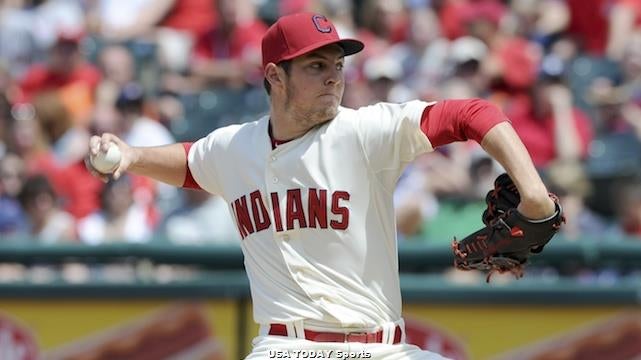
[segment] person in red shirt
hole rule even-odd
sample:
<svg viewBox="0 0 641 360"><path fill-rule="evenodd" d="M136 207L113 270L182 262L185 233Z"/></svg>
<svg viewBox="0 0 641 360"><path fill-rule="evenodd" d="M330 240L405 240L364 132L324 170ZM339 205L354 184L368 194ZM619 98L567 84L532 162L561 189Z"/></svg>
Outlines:
<svg viewBox="0 0 641 360"><path fill-rule="evenodd" d="M101 24L101 33L102 37L114 41L126 41L144 37L153 33L159 28L167 28L188 33L193 38L197 37L208 31L212 24L218 23L218 15L215 10L215 6L216 0L154 0L149 2L139 9L139 15L136 22L127 26L115 26L105 23Z"/></svg>
<svg viewBox="0 0 641 360"><path fill-rule="evenodd" d="M593 131L591 122L585 114L573 105L570 90L564 85L552 78L543 78L535 84L530 94L515 95L506 106L506 113L527 149L535 165L539 168L544 168L556 160L579 160L587 155L588 147L593 137Z"/></svg>
<svg viewBox="0 0 641 360"><path fill-rule="evenodd" d="M195 42L190 66L191 76L182 80L187 80L191 87L199 88L210 84L240 87L247 83L257 85L262 84L261 61L261 40L268 26L257 17L257 9L251 1L245 0L217 0L216 4L220 18L218 22L212 26L209 31L198 37Z"/></svg>
<svg viewBox="0 0 641 360"><path fill-rule="evenodd" d="M51 49L46 63L32 66L18 84L20 92L16 102L21 103L30 102L40 93L47 91L54 91L58 92L66 106L72 114L72 120L75 124L84 125L88 124L93 103L95 91L101 79L101 74L97 68L85 60L83 55L79 50L79 44L83 35L79 33L70 33L60 32L56 42Z"/></svg>
<svg viewBox="0 0 641 360"><path fill-rule="evenodd" d="M215 9L216 0L175 0L170 12L165 15L157 26L171 28L173 29L187 31L196 37L207 32L211 25L219 22L218 15ZM152 1L154 7L157 1Z"/></svg>
<svg viewBox="0 0 641 360"><path fill-rule="evenodd" d="M576 39L584 51L590 54L597 55L603 55L607 42L608 31L607 10L612 0L567 0L567 4L571 14L568 33Z"/></svg>
<svg viewBox="0 0 641 360"><path fill-rule="evenodd" d="M72 124L71 115L63 103L58 93L50 91L41 93L34 97L31 112L27 112L13 125L12 132L14 150L25 163L25 173L30 176L40 174L45 175L58 196L65 211L77 218L82 218L98 207L98 195L103 183L91 176L84 165L83 160L87 150L83 143L88 136L86 130ZM24 105L19 107L28 108L32 105Z"/></svg>
<svg viewBox="0 0 641 360"><path fill-rule="evenodd" d="M571 13L571 20L567 31L578 40L584 51L590 54L599 56L606 55L614 60L620 60L623 55L624 48L630 36L641 24L641 0L566 0Z"/></svg>
<svg viewBox="0 0 641 360"><path fill-rule="evenodd" d="M641 0L616 0L608 15L608 34L606 50L606 55L611 59L617 61L621 60L624 56L624 52L630 41L633 34L638 31L641 25Z"/></svg>
<svg viewBox="0 0 641 360"><path fill-rule="evenodd" d="M103 18L99 25L101 38L113 42L124 42L131 41L135 43L150 44L155 44L155 54L162 69L174 72L183 72L187 70L189 55L195 40L208 32L211 27L218 23L218 14L216 10L216 0L154 0L146 2L139 7L133 6L136 12L135 21L130 23L122 24ZM118 0L112 0L112 3L118 3Z"/></svg>
<svg viewBox="0 0 641 360"><path fill-rule="evenodd" d="M442 32L445 37L451 40L467 35L474 35L486 41L481 34L489 28L498 27L501 20L507 12L505 6L500 1L494 0L444 0L438 10L438 15L440 20Z"/></svg>

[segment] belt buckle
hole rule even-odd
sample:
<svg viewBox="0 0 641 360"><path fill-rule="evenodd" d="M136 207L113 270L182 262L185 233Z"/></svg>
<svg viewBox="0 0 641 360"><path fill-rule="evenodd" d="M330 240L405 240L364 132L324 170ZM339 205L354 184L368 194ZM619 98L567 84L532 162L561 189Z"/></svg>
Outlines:
<svg viewBox="0 0 641 360"><path fill-rule="evenodd" d="M350 332L345 334L344 341L346 343L351 342L368 343L368 335L370 335L366 332ZM351 337L359 337L364 340L358 341L359 340L355 341L351 340L350 341Z"/></svg>

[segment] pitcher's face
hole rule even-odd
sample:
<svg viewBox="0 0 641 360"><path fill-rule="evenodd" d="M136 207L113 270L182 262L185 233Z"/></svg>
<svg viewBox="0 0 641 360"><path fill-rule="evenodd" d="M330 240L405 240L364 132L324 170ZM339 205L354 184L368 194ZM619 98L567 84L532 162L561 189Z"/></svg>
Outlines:
<svg viewBox="0 0 641 360"><path fill-rule="evenodd" d="M305 126L310 128L333 119L337 114L344 92L344 75L343 71L344 61L343 49L338 45L332 44L296 58L292 60L291 71L286 80L286 96L285 109L293 113Z"/></svg>

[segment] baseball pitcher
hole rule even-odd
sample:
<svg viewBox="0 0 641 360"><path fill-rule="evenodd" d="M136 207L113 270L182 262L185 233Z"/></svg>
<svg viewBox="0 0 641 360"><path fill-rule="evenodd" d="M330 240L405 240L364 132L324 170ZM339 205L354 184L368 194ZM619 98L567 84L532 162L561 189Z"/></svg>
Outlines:
<svg viewBox="0 0 641 360"><path fill-rule="evenodd" d="M90 138L90 153L94 156L116 142L122 154L114 179L127 171L178 186L201 189L225 198L238 228L253 300L254 319L260 326L260 335L253 340L253 349L247 359L296 358L314 354L334 358L411 359L443 359L440 355L406 343L401 308L394 209L391 201L396 183L405 166L418 156L450 142L474 139L508 171L502 181L513 185L508 192L496 188L488 196L488 210L484 216L487 226L453 245L458 268L517 271L532 251L539 251L557 230L562 211L544 186L518 136L500 110L482 99L430 102L380 103L357 109L341 107L345 81L343 70L345 57L363 50L362 41L339 38L333 24L324 15L301 13L281 17L264 35L262 47L265 86L270 98L270 113L254 122L220 128L196 142L148 148L131 147L110 133Z"/></svg>

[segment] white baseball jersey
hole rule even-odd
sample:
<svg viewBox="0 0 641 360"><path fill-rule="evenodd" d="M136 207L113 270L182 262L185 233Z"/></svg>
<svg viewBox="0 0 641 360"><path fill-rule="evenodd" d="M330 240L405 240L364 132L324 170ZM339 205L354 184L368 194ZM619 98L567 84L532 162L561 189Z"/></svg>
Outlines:
<svg viewBox="0 0 641 360"><path fill-rule="evenodd" d="M345 327L366 328L401 319L401 302L398 269L395 218L392 199L396 182L405 166L419 155L433 149L420 127L421 114L431 103L412 101L401 104L381 103L355 110L341 107L336 117L323 125L312 129L303 136L272 149L268 128L269 119L266 115L258 121L218 129L193 144L188 155L188 165L196 182L205 190L224 197L237 224L253 299L255 321L262 324L300 320Z"/></svg>

